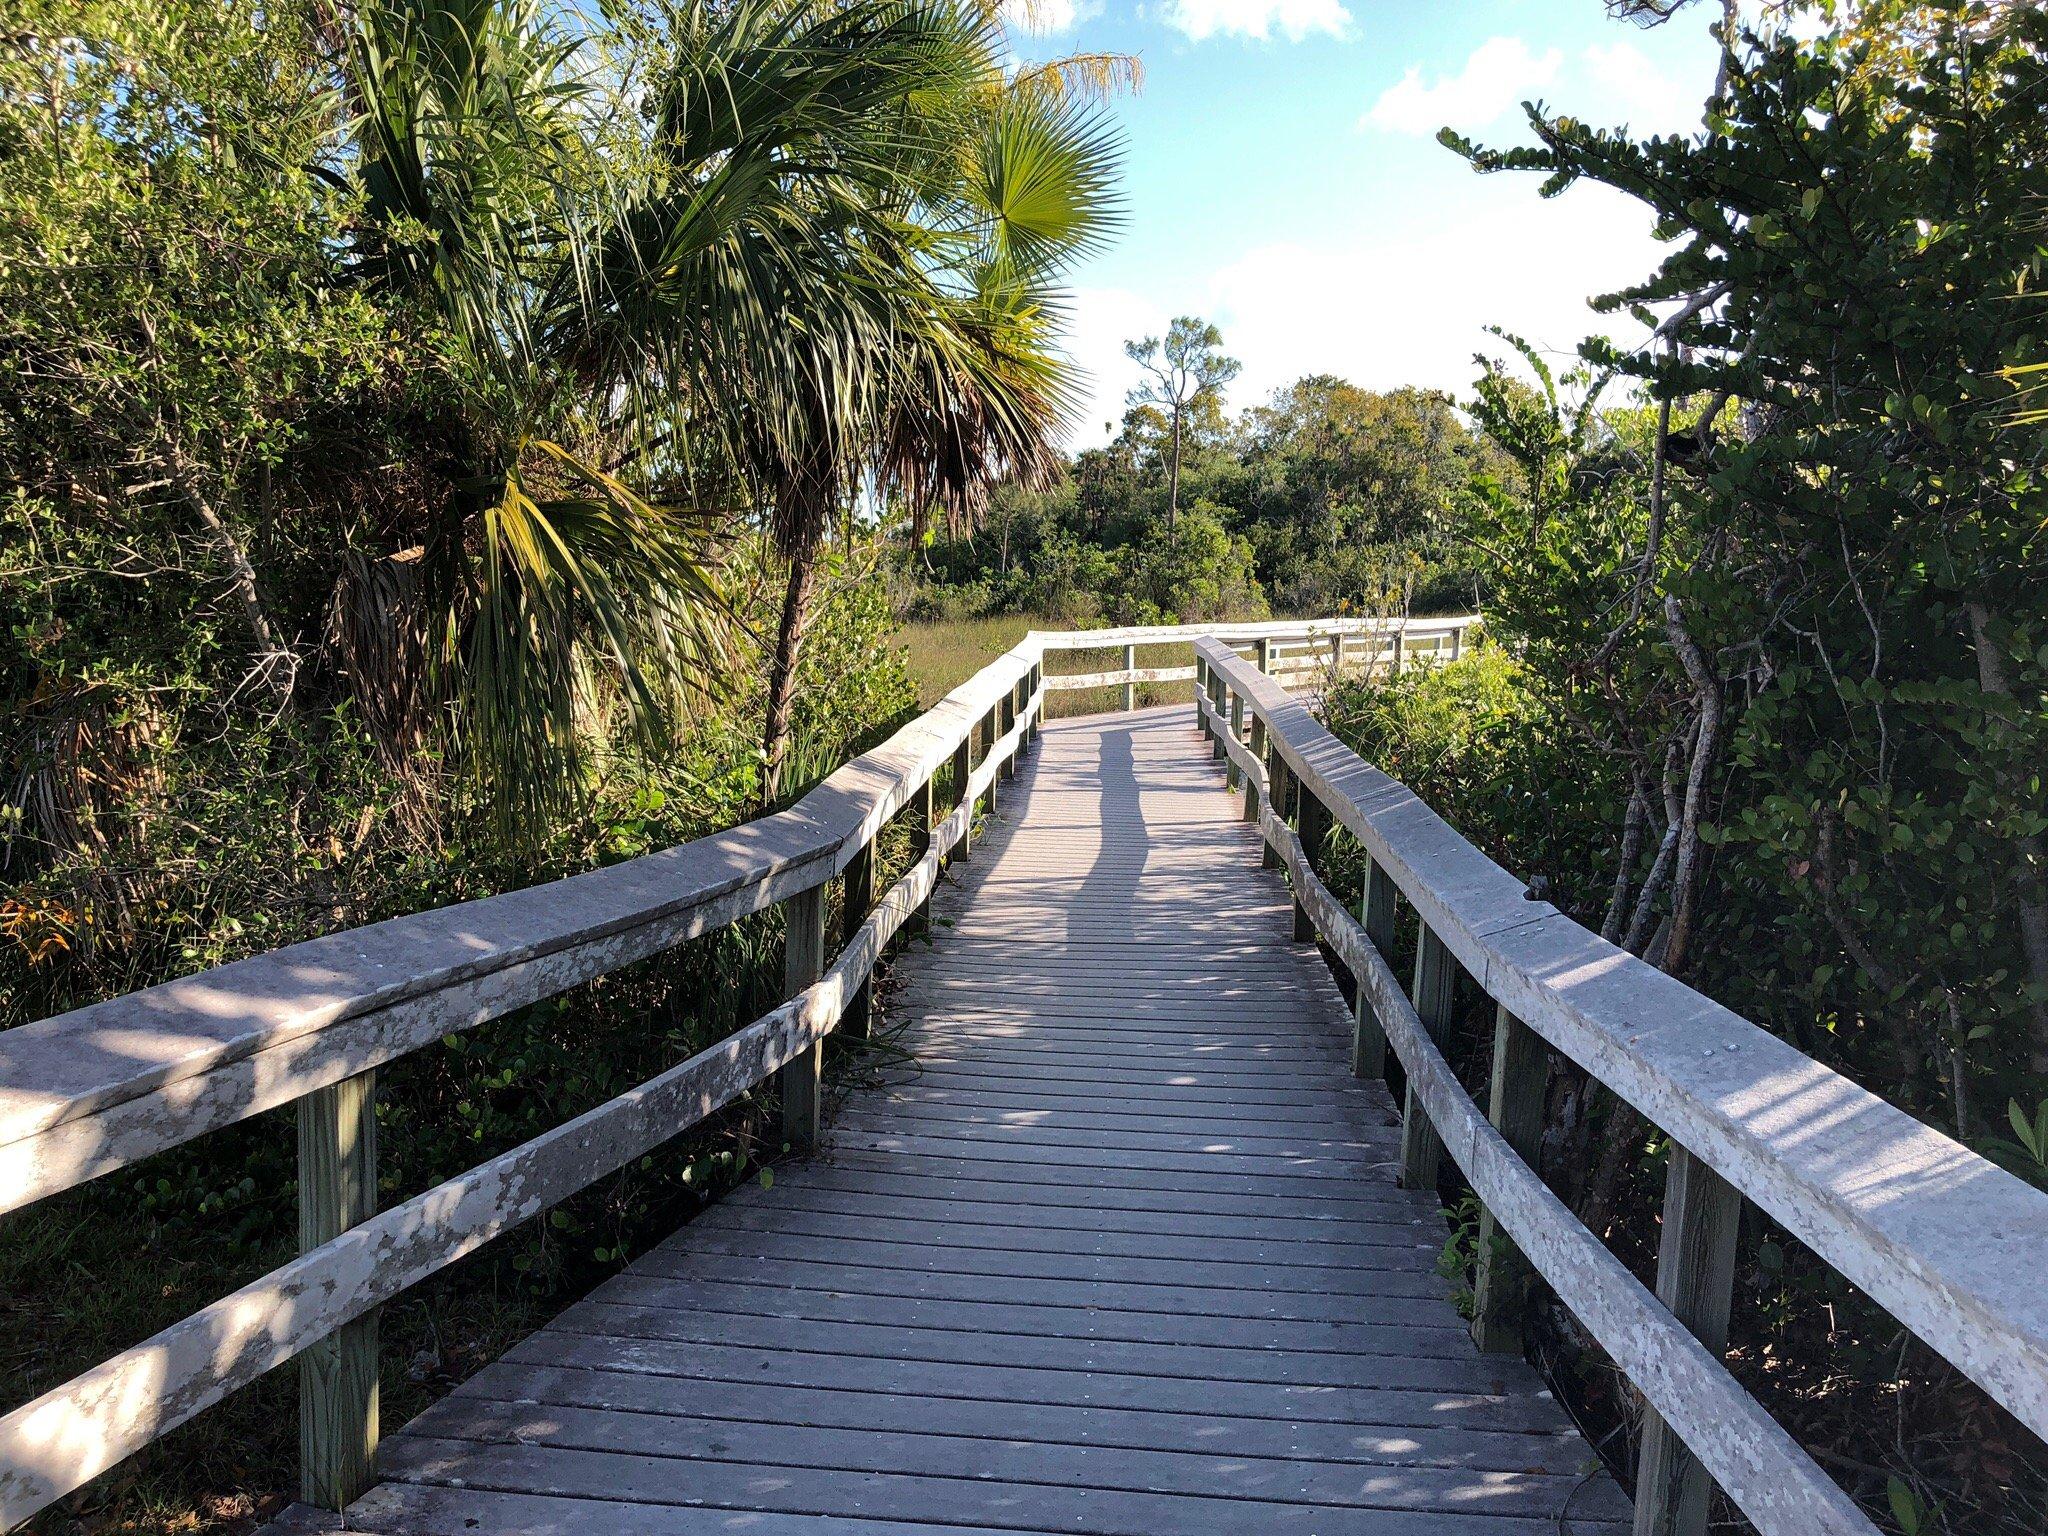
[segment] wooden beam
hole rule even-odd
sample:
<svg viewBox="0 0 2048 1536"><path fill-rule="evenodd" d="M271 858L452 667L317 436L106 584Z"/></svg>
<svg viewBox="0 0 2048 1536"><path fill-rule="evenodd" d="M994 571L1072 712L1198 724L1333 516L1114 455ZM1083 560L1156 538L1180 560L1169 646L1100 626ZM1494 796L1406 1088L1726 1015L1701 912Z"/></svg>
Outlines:
<svg viewBox="0 0 2048 1536"><path fill-rule="evenodd" d="M786 925L784 997L793 999L818 980L824 970L826 919L825 886L819 885L784 902ZM779 1073L783 1139L794 1148L805 1152L815 1146L819 1130L823 1047L822 1037L807 1044Z"/></svg>
<svg viewBox="0 0 2048 1536"><path fill-rule="evenodd" d="M1135 643L1124 647L1124 670L1128 673L1135 673L1137 669L1137 648ZM1126 713L1136 709L1136 687L1134 683L1126 683L1124 690L1124 700L1123 707Z"/></svg>
<svg viewBox="0 0 2048 1536"><path fill-rule="evenodd" d="M876 844L870 840L847 867L843 879L839 944L842 949L859 930L873 908L878 891ZM866 1039L870 1032L872 1008L872 982L865 977L848 1002L840 1026L850 1038Z"/></svg>
<svg viewBox="0 0 2048 1536"><path fill-rule="evenodd" d="M1358 919L1379 955L1391 962L1395 946L1398 888L1384 869L1368 857L1366 875L1360 890ZM1362 1079L1378 1079L1384 1077L1387 1046L1386 1034L1375 1013L1365 986L1355 985L1354 1006L1353 1075Z"/></svg>
<svg viewBox="0 0 2048 1536"><path fill-rule="evenodd" d="M1298 834L1312 869L1320 854L1331 826L1331 816L1327 807L1313 790L1297 782L1294 787L1294 802ZM1317 935L1315 926L1297 890L1293 908L1293 936L1296 943L1313 942Z"/></svg>
<svg viewBox="0 0 2048 1536"><path fill-rule="evenodd" d="M1731 1309L1742 1196L1706 1165L1674 1141L1669 1148L1656 1292L1675 1317L1717 1358L1725 1351ZM1638 1465L1634 1536L1705 1536L1713 1481L1705 1469L1653 1407L1645 1406Z"/></svg>
<svg viewBox="0 0 2048 1536"><path fill-rule="evenodd" d="M378 1316L373 1309L310 1345L300 1358L301 1502L337 1513L373 1485L379 1432ZM300 1253L309 1253L377 1214L376 1074L373 1069L307 1095L297 1105Z"/></svg>
<svg viewBox="0 0 2048 1536"><path fill-rule="evenodd" d="M1421 930L1412 994L1414 1009L1430 1039L1441 1049L1450 1030L1458 965L1442 941L1425 922ZM1443 1146L1411 1079L1404 1093L1402 1132L1402 1182L1405 1188L1427 1192L1435 1190Z"/></svg>
<svg viewBox="0 0 2048 1536"><path fill-rule="evenodd" d="M1244 731L1245 702L1242 695L1232 692L1230 696L1230 728L1235 739L1242 740ZM1242 774L1233 758L1228 764L1227 775L1227 787L1234 792L1241 786Z"/></svg>
<svg viewBox="0 0 2048 1536"><path fill-rule="evenodd" d="M951 780L946 807L950 811L960 806L963 802L972 769L973 744L980 727L978 722L957 743L951 755ZM973 817L971 813L966 818L966 825L947 862L957 859L966 859L971 853Z"/></svg>
<svg viewBox="0 0 2048 1536"><path fill-rule="evenodd" d="M910 837L910 852L913 865L922 860L932 845L932 832L935 816L935 796L933 779L928 776L914 793L905 811ZM913 935L926 933L929 929L928 902L921 902L907 925Z"/></svg>
<svg viewBox="0 0 2048 1536"><path fill-rule="evenodd" d="M1538 1167L1550 1054L1547 1045L1505 1008L1497 1006L1489 1099L1489 1120L1511 1149L1533 1169ZM1500 1228L1493 1211L1481 1205L1472 1333L1479 1348L1487 1353L1520 1354L1523 1348L1530 1271L1526 1260Z"/></svg>

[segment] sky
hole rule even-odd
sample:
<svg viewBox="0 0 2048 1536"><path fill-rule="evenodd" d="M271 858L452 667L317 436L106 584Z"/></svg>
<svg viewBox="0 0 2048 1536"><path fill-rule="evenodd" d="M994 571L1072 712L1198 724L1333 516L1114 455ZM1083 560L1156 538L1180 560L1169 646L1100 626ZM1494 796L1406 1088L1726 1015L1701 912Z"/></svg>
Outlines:
<svg viewBox="0 0 2048 1536"><path fill-rule="evenodd" d="M1654 30L1608 18L1601 0L1034 0L1032 29L1014 12L1019 52L1035 60L1083 50L1136 54L1144 71L1142 89L1106 106L1124 136L1125 221L1113 244L1073 272L1069 348L1091 379L1071 447L1094 446L1112 434L1137 373L1121 347L1187 313L1215 322L1243 368L1225 403L1239 411L1307 373L1330 372L1375 389L1417 384L1469 396L1476 354L1506 351L1485 329L1496 324L1566 357L1587 334L1639 337L1629 319L1595 315L1585 301L1653 271L1662 253L1639 206L1603 188L1581 185L1548 202L1529 172L1481 177L1434 139L1443 125L1489 145L1528 140L1520 102L1531 97L1579 118L1656 134L1696 130L1717 63L1705 4Z"/></svg>

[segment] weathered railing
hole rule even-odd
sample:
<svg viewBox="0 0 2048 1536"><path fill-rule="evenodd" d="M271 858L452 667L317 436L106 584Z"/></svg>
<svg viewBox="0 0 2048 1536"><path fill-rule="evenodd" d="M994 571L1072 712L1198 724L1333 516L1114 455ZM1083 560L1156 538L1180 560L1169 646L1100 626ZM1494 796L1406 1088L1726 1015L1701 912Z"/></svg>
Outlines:
<svg viewBox="0 0 2048 1536"><path fill-rule="evenodd" d="M1312 683L1338 670L1369 669L1399 672L1411 659L1454 660L1461 654L1467 633L1480 623L1477 615L1414 619L1335 618L1072 631L1036 632L1030 637L1047 651L1124 649L1122 669L1046 677L1050 692L1123 686L1125 710L1135 709L1137 686L1193 680L1197 673L1197 664L1140 668L1137 655L1139 648L1186 644L1208 638L1230 647L1256 649L1263 670L1289 683Z"/></svg>
<svg viewBox="0 0 2048 1536"><path fill-rule="evenodd" d="M1277 645L1455 649L1465 622L1420 624L1408 635L1351 620L1032 635L875 750L842 767L790 809L674 849L563 881L326 936L0 1034L0 1213L17 1209L209 1132L288 1105L297 1105L302 1252L299 1258L0 1418L0 1530L15 1525L269 1370L301 1356L302 1499L337 1510L373 1479L378 1420L376 1310L386 1301L628 1163L778 1073L786 1137L801 1144L816 1132L823 1037L837 1026L866 1030L869 975L885 945L929 896L944 861L969 853L974 804L988 807L1038 728L1047 688L1045 653L1102 644L1183 642L1222 633L1271 653ZM385 1211L376 1209L375 1072L393 1059L779 904L786 917L785 1003L709 1049L562 1126ZM886 895L877 895L876 837L898 817L907 822L918 859ZM841 947L827 965L827 886L843 882ZM934 805L934 775L947 768L948 803Z"/></svg>
<svg viewBox="0 0 2048 1536"><path fill-rule="evenodd" d="M351 930L249 959L0 1034L0 1211L18 1208L213 1130L292 1103L299 1106L301 1256L0 1419L0 1528L10 1528L250 1381L300 1354L303 1500L337 1510L373 1480L377 1428L376 1309L384 1302L666 1141L778 1072L785 1137L801 1145L816 1135L823 1037L840 1023L865 1030L868 976L887 942L930 895L944 859L967 854L975 803L987 807L1038 729L1044 682L1040 645L1027 640L880 746L836 772L790 809L677 848L552 884ZM386 1211L375 1209L375 1070L409 1052L780 903L786 915L785 1003L706 1050L569 1122ZM918 856L907 873L877 900L875 838L903 815ZM827 884L844 880L842 944L827 965ZM950 765L947 805L934 806L934 774Z"/></svg>
<svg viewBox="0 0 2048 1536"><path fill-rule="evenodd" d="M1742 1200L1750 1199L2041 1435L2048 1428L2048 1197L1535 899L1399 783L1361 761L1269 676L1225 644L1197 641L1196 721L1245 790L1244 810L1294 884L1297 938L1321 937L1356 982L1355 1072L1377 1077L1389 1043L1404 1070L1402 1177L1413 1188L1432 1189L1446 1148L1483 1204L1473 1331L1483 1349L1518 1351L1531 1268L1604 1347L1647 1404L1635 1495L1637 1536L1696 1536L1705 1526L1711 1477L1765 1536L1870 1536L1874 1529L1856 1505L1734 1379L1723 1365ZM1672 1138L1654 1296L1542 1183L1535 1170L1549 1050L1561 1051ZM1497 1005L1489 1105L1482 1112L1442 1055L1460 969ZM1359 842L1370 860L1355 918L1313 868L1333 821ZM1412 993L1390 970L1397 901L1413 907L1421 933Z"/></svg>

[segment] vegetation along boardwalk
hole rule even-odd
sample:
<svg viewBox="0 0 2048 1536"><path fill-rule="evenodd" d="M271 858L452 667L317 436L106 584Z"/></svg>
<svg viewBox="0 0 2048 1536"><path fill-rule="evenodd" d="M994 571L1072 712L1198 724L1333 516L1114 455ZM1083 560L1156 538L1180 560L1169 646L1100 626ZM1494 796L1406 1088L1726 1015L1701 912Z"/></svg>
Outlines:
<svg viewBox="0 0 2048 1536"><path fill-rule="evenodd" d="M1871 1536L1869 1518L1725 1366L1738 1226L1750 1201L2036 1430L2048 1423L2048 1197L1569 919L1328 733L1305 701L1330 669L1455 653L1469 619L1399 627L1354 619L1032 636L789 808L688 844L559 882L326 936L13 1030L0 1043L0 1210L21 1207L222 1127L296 1104L302 1254L0 1418L0 1525L16 1526L278 1365L299 1360L304 1499L282 1526L437 1536L468 1532L915 1536L981 1530L1085 1536L1703 1534L1715 1486L1763 1536ZM373 1108L380 1065L770 907L781 909L786 999L760 1018L604 1103L421 1193L380 1208ZM705 1213L379 1445L378 1314L381 1305L758 1088L770 1091L798 1158ZM1533 1168L1554 1054L1600 1079L1670 1139L1654 1291L1571 1214ZM1540 1281L1641 1396L1641 1445L1626 1498L1521 1358L1529 1298ZM875 960L913 922L931 939L899 952L900 1063L822 1118L824 1037L867 1031ZM1050 691L1192 680L1189 704L1043 724ZM1443 1197L1469 1192L1479 1211L1465 1319L1440 1273ZM1466 1092L1441 1043L1479 1004L1493 1024L1485 1106ZM1121 670L1059 677L1048 657L1123 649ZM1193 643L1193 667L1138 668L1136 647ZM909 862L884 890L884 835Z"/></svg>
<svg viewBox="0 0 2048 1536"><path fill-rule="evenodd" d="M843 1532L1316 1533L1549 1536L1568 1504L1578 1530L1611 1529L1627 1505L1528 1366L1477 1352L1434 1267L1446 1231L1435 1201L1396 1187L1400 1132L1385 1088L1350 1076L1350 1014L1312 947L1294 942L1287 890L1236 813L1184 708L1053 724L988 842L937 906L935 948L914 953L897 1007L913 1060L886 1089L851 1096L815 1160L703 1217L386 1443L383 1484L350 1510L352 1528L374 1531L809 1532L820 1514Z"/></svg>

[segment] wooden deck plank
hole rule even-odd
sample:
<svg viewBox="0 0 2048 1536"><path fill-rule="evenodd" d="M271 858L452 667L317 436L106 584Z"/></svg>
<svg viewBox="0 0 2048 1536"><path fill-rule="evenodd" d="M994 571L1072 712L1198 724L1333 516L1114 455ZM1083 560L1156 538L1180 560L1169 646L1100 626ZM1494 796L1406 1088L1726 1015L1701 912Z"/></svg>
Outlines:
<svg viewBox="0 0 2048 1536"><path fill-rule="evenodd" d="M510 1352L386 1444L384 1484L349 1509L350 1529L407 1536L487 1530L510 1536L697 1536L947 1536L972 1530L1069 1536L1552 1536L1564 1516L1575 1531L1618 1534L1628 1506L1527 1365L1475 1352L1436 1266L1445 1231L1433 1199L1396 1186L1400 1139L1385 1088L1349 1076L1350 1013L1315 950L1291 941L1291 908L1181 708L1054 723L1001 801L1001 812L935 900L931 946L906 953L883 1005L888 1036L908 1054L839 1106L816 1157L725 1200Z"/></svg>

